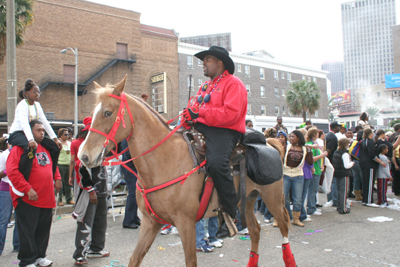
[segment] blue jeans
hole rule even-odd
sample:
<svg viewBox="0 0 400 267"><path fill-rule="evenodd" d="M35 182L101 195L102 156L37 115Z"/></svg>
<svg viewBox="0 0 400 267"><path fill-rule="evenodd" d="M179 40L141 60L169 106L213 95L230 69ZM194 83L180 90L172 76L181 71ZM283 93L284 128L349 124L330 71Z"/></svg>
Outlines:
<svg viewBox="0 0 400 267"><path fill-rule="evenodd" d="M9 191L0 191L0 255L1 255L4 249L6 237L7 230L7 226L10 220L12 213L13 208L12 201ZM19 243L17 225L17 219L15 215L15 222L13 234L13 249L17 251L19 250Z"/></svg>
<svg viewBox="0 0 400 267"><path fill-rule="evenodd" d="M303 185L302 198L301 212L300 217L300 221L307 219L307 213L304 206L305 202L306 199L308 194L310 193L309 189L310 183L313 179L313 178L309 179L303 179L304 181ZM308 203L307 204L308 206Z"/></svg>
<svg viewBox="0 0 400 267"><path fill-rule="evenodd" d="M204 239L205 234L204 231L204 223L205 219L203 219L196 223L196 247L201 247L207 244L205 240ZM208 227L209 239L208 237L209 242L213 242L217 240L215 236L219 228L218 222L218 218L219 217L215 216L214 217L210 217L208 220Z"/></svg>
<svg viewBox="0 0 400 267"><path fill-rule="evenodd" d="M313 177L310 182L308 195L307 202L307 214L312 214L317 210L316 205L317 199L316 195L318 191L319 187L320 175L313 174Z"/></svg>
<svg viewBox="0 0 400 267"><path fill-rule="evenodd" d="M331 191L327 196L328 201L333 201L333 206L335 206L336 207L338 203L338 195L337 186L336 177L333 177L331 188Z"/></svg>
<svg viewBox="0 0 400 267"><path fill-rule="evenodd" d="M354 160L355 164L353 166L351 170L352 170L353 174L353 190L357 191L362 190L362 172L359 161L358 160Z"/></svg>
<svg viewBox="0 0 400 267"><path fill-rule="evenodd" d="M298 176L292 177L285 175L284 174L283 180L284 188L285 202L285 206L288 211L289 215L292 220L292 212L290 208L290 203L289 192L291 192L293 205L293 211L296 212L301 212L302 198L303 186L304 180L303 176Z"/></svg>
<svg viewBox="0 0 400 267"><path fill-rule="evenodd" d="M126 203L124 219L122 224L126 226L133 226L133 224L139 224L142 222L141 221L137 214L138 208L138 206L136 200L136 183L137 179L136 176L124 168L122 168L122 174L123 172L125 182L128 189L129 193L126 200Z"/></svg>

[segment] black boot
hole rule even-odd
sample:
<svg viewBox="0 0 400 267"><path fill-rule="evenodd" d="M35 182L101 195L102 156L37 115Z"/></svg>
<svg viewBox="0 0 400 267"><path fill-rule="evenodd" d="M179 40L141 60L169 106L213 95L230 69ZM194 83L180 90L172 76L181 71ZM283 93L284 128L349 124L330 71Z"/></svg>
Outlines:
<svg viewBox="0 0 400 267"><path fill-rule="evenodd" d="M229 230L225 222L224 222L219 229L216 234L216 237L219 238L225 238L230 236Z"/></svg>
<svg viewBox="0 0 400 267"><path fill-rule="evenodd" d="M216 237L219 238L231 237L237 234L238 232L237 228L236 227L235 220L230 217L227 213L223 212L222 214L224 219L222 224L216 234Z"/></svg>

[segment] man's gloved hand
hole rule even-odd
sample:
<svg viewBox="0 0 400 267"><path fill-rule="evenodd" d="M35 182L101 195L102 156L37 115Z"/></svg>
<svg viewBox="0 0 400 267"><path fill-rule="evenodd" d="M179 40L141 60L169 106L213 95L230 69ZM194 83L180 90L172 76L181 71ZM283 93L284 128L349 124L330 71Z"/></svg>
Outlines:
<svg viewBox="0 0 400 267"><path fill-rule="evenodd" d="M186 109L186 107L183 111L183 116L187 121L191 121L198 118L199 116L199 111L198 107L193 107Z"/></svg>

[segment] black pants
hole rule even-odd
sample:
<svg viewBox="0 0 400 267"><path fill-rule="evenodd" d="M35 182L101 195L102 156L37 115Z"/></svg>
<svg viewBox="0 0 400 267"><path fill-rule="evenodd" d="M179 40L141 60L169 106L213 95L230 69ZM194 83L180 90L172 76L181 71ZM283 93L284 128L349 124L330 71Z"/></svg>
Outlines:
<svg viewBox="0 0 400 267"><path fill-rule="evenodd" d="M396 170L394 164L392 164L392 168L391 166L393 176L392 189L393 193L397 195L400 194L400 170ZM398 158L396 158L398 166L400 163L400 159Z"/></svg>
<svg viewBox="0 0 400 267"><path fill-rule="evenodd" d="M81 257L86 258L86 255L89 250L96 252L103 250L105 243L106 234L107 226L107 200L105 196L98 197L98 204L96 205L89 202L85 216L83 222L77 222L77 228L75 242L76 249L73 255L73 259L77 259Z"/></svg>
<svg viewBox="0 0 400 267"><path fill-rule="evenodd" d="M24 175L24 178L28 181L32 166L33 161L33 157L29 157L29 152L32 152L28 147L29 143L23 131L16 131L11 134L9 138L9 143L13 146L19 146L23 148L24 152L21 157L19 168L20 172ZM58 162L59 154L60 154L60 150L54 141L47 137L45 137L41 143L42 146L47 149L50 153L50 157L52 158L53 168L53 175L55 175ZM33 150L33 156L36 152L36 150Z"/></svg>
<svg viewBox="0 0 400 267"><path fill-rule="evenodd" d="M369 204L374 203L373 198L373 190L375 178L376 169L372 168L370 162L364 162L360 161L360 165L362 172L363 176L362 191L362 196L363 198L362 203L364 203Z"/></svg>
<svg viewBox="0 0 400 267"><path fill-rule="evenodd" d="M236 131L229 129L208 126L200 123L196 123L195 128L206 137L206 155L207 161L206 166L206 170L212 179L219 196L220 202L223 208L223 211L229 214L233 218L235 219L237 202L235 189L233 179L229 165L229 160L234 148L241 138L242 134Z"/></svg>
<svg viewBox="0 0 400 267"><path fill-rule="evenodd" d="M18 235L20 243L20 249L18 254L18 258L20 261L19 266L26 266L35 263L36 259L41 258L45 258L48 245L52 220L52 208L43 208L35 207L19 199L17 208L15 209L18 219L17 228L18 226Z"/></svg>
<svg viewBox="0 0 400 267"><path fill-rule="evenodd" d="M347 212L347 198L349 182L349 177L336 177L336 181L338 194L338 200L337 211L342 214Z"/></svg>

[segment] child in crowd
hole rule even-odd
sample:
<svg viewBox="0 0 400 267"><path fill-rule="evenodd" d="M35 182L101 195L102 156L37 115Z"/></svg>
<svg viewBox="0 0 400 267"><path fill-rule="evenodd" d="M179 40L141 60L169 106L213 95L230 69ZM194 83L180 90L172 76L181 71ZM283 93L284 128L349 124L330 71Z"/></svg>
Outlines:
<svg viewBox="0 0 400 267"><path fill-rule="evenodd" d="M390 174L390 168L388 162L387 154L389 150L388 146L385 144L381 144L378 149L379 149L379 156L380 160L384 162L386 165L386 167L383 167L380 163L377 175L378 179L378 205L381 205L381 207L385 207L388 205L386 196L387 190L387 181L391 181L393 180Z"/></svg>
<svg viewBox="0 0 400 267"><path fill-rule="evenodd" d="M350 209L347 206L347 195L349 183L349 177L352 173L351 169L355 163L351 161L349 153L347 151L350 143L348 138L343 138L338 140L338 149L334 152L332 160L332 164L335 170L334 177L336 178L338 195L338 202L337 211L341 214L345 214L350 213Z"/></svg>

